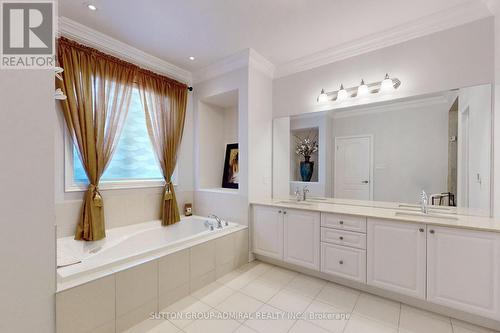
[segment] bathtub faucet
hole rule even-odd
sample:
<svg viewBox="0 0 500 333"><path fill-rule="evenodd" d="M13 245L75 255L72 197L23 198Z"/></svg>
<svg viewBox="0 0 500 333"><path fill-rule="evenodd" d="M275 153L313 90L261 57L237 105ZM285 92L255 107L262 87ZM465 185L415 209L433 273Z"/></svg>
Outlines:
<svg viewBox="0 0 500 333"><path fill-rule="evenodd" d="M218 216L214 214L211 214L207 217L212 218L214 218L217 222L217 228L222 228L222 219L218 217Z"/></svg>

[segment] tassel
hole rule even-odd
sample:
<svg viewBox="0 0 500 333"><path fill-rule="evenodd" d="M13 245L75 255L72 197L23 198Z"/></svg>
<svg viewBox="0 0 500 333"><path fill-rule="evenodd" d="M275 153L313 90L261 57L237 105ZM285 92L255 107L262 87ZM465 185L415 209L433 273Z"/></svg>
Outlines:
<svg viewBox="0 0 500 333"><path fill-rule="evenodd" d="M168 201L173 199L173 194L171 190L171 187L172 183L170 182L165 185L164 200L164 201Z"/></svg>

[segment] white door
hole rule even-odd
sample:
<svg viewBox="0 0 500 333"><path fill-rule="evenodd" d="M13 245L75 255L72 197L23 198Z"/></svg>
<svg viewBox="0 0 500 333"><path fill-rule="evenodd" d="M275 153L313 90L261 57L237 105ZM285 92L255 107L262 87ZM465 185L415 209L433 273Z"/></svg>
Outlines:
<svg viewBox="0 0 500 333"><path fill-rule="evenodd" d="M500 318L500 233L486 232L440 227L428 226L427 239L428 286L427 291L427 299L432 302L490 318Z"/></svg>
<svg viewBox="0 0 500 333"><path fill-rule="evenodd" d="M267 206L254 206L253 211L253 252L262 255L272 258L283 260L283 210L279 208Z"/></svg>
<svg viewBox="0 0 500 333"><path fill-rule="evenodd" d="M371 285L418 298L425 299L426 277L426 235L425 230L426 226L422 224L376 219L369 218L367 224L368 228L367 233L367 283Z"/></svg>
<svg viewBox="0 0 500 333"><path fill-rule="evenodd" d="M320 256L320 213L299 210L285 209L284 213L284 261L315 270L319 270Z"/></svg>
<svg viewBox="0 0 500 333"><path fill-rule="evenodd" d="M334 197L341 198L363 200L371 200L373 191L372 176L372 136L357 136L355 137L335 137L335 144L334 179Z"/></svg>

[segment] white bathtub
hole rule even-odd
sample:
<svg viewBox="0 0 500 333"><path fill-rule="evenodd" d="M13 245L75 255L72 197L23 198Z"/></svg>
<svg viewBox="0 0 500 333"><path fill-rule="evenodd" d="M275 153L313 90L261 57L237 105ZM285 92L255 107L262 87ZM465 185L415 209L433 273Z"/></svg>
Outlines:
<svg viewBox="0 0 500 333"><path fill-rule="evenodd" d="M58 291L73 287L139 264L155 259L176 251L181 250L246 228L248 227L229 222L226 227L225 223L222 228L215 228L211 230L206 225L207 220L217 227L217 222L212 219L196 216L182 218L180 222L170 226L163 227L159 220L106 230L106 238L100 241L90 242L78 241L70 237L58 238L57 245L58 267L57 271Z"/></svg>

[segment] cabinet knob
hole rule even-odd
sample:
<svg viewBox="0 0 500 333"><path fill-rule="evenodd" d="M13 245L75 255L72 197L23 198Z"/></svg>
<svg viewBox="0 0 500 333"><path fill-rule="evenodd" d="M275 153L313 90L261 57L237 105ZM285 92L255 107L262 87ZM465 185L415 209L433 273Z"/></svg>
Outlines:
<svg viewBox="0 0 500 333"><path fill-rule="evenodd" d="M283 212L280 210L277 212L280 214Z"/></svg>
<svg viewBox="0 0 500 333"><path fill-rule="evenodd" d="M287 211L283 211L283 214L287 214Z"/></svg>
<svg viewBox="0 0 500 333"><path fill-rule="evenodd" d="M340 260L339 263L341 265L344 263L343 260Z"/></svg>
<svg viewBox="0 0 500 333"><path fill-rule="evenodd" d="M345 222L341 220L340 222L339 220L339 224L343 225L344 223Z"/></svg>
<svg viewBox="0 0 500 333"><path fill-rule="evenodd" d="M432 228L429 232L432 234L436 233L435 232Z"/></svg>
<svg viewBox="0 0 500 333"><path fill-rule="evenodd" d="M424 228L420 228L419 230L420 232L424 232Z"/></svg>
<svg viewBox="0 0 500 333"><path fill-rule="evenodd" d="M340 236L339 239L342 240L344 239L343 236Z"/></svg>

